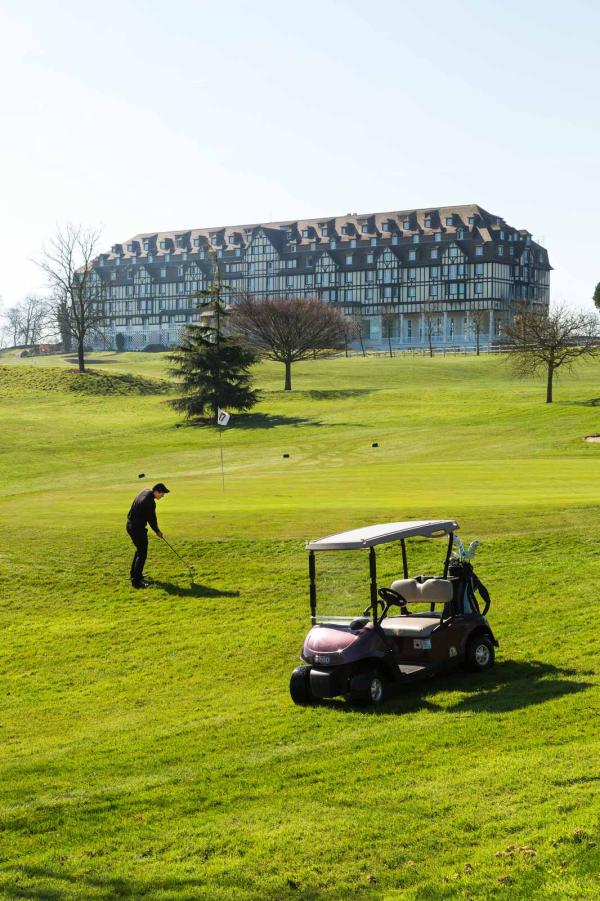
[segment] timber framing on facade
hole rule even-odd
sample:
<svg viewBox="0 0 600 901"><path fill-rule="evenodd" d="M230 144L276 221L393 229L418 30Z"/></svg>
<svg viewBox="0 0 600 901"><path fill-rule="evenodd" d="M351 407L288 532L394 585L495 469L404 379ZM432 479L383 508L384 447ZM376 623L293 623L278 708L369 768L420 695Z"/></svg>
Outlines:
<svg viewBox="0 0 600 901"><path fill-rule="evenodd" d="M200 316L197 293L209 285L215 258L235 304L235 294L251 294L261 298L279 296L314 297L338 306L343 313L360 321L364 342L369 346L419 347L431 342L440 346L472 346L476 331L482 344L494 342L521 304L542 311L548 310L550 266L547 251L524 229L516 229L476 204L245 225L138 234L96 258L92 280L102 283L107 325L96 346L115 347L119 339L128 350L176 343L184 325Z"/></svg>

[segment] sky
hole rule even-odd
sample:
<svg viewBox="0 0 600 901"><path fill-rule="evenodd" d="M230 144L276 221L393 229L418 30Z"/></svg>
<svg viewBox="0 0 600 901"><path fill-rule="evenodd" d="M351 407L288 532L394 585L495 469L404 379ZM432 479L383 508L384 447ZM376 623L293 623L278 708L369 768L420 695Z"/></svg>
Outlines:
<svg viewBox="0 0 600 901"><path fill-rule="evenodd" d="M600 54L600 4L593 0L444 0L361 0L306 0L290 4L279 0L177 1L108 0L87 4L70 0L0 0L0 294L6 308L45 287L35 263L46 241L68 222L102 229L101 251L142 232L476 203L518 228L526 228L550 251L552 299L588 311L600 273L594 215L600 207Z"/></svg>

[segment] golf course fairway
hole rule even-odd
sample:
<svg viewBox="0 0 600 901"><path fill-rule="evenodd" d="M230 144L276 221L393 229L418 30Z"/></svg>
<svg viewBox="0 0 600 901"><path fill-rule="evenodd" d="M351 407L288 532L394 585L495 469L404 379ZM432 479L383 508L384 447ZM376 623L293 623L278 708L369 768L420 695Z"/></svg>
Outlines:
<svg viewBox="0 0 600 901"><path fill-rule="evenodd" d="M588 362L557 381L554 405L544 404L544 381L513 381L507 363L498 357L345 357L293 365L293 391L283 392L283 367L264 362L255 369L262 400L252 413L233 417L221 438L213 427L189 427L168 405L167 362L161 354L92 353L89 367L102 376L78 376L63 357L27 359L0 353L1 513L0 897L10 899L162 899L344 901L348 899L590 899L600 897L598 686L600 547L600 446L583 440L600 429L600 364ZM309 626L306 540L368 523L455 517L464 542L481 540L474 567L492 595L489 621L500 644L494 669L477 675L460 672L412 686L373 711L353 709L342 699L307 708L293 706L287 686ZM160 480L172 491L157 504L158 521L170 543L195 566L197 587L191 587L186 569L164 544L151 538L146 572L154 585L135 592L127 581L133 547L125 532L125 515L136 492ZM360 554L335 554L323 564L322 611L355 613L368 604L368 563ZM446 542L422 542L408 550L412 571L440 570ZM388 585L399 573L398 554L386 548L380 560L380 583Z"/></svg>

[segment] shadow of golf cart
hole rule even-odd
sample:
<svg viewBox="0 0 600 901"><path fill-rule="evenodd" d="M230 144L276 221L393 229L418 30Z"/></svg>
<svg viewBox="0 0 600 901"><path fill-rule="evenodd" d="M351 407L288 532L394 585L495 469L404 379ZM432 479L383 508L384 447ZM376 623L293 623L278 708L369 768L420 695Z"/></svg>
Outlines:
<svg viewBox="0 0 600 901"><path fill-rule="evenodd" d="M494 649L498 644L486 619L490 603L489 594L477 577L470 562L478 542L465 549L455 533L459 525L451 520L431 520L371 525L308 542L311 628L305 640L301 656L304 664L293 671L290 682L291 697L296 704L304 705L341 695L355 705L376 705L382 702L390 689L461 666L474 671L482 671L494 665ZM360 616L339 616L317 617L316 553L335 551L360 551L369 555L370 603ZM447 538L442 576L419 575L409 578L406 542L416 538ZM392 581L389 587L378 587L375 546L396 542L401 552L403 578ZM476 594L483 600L481 608Z"/></svg>

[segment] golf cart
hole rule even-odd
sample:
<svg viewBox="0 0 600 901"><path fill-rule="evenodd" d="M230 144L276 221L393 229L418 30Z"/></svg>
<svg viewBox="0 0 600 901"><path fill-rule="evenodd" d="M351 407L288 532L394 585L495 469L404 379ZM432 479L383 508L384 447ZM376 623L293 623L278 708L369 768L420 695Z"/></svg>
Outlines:
<svg viewBox="0 0 600 901"><path fill-rule="evenodd" d="M392 685L402 685L461 665L478 672L494 664L494 649L498 644L486 619L490 603L489 594L475 574L470 561L479 542L473 542L467 551L455 533L459 525L451 520L400 522L367 526L308 542L309 561L311 629L306 637L301 655L304 664L293 671L290 682L290 693L295 704L307 704L320 699L344 695L355 705L379 705ZM361 616L336 616L317 618L316 552L366 550L369 560L370 602ZM445 538L447 543L442 577L419 575L409 579L406 540ZM378 587L375 546L397 541L401 555L403 578L392 581L390 587ZM480 594L483 606L479 604L475 594Z"/></svg>

